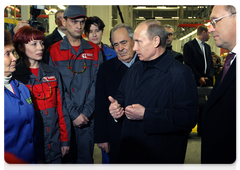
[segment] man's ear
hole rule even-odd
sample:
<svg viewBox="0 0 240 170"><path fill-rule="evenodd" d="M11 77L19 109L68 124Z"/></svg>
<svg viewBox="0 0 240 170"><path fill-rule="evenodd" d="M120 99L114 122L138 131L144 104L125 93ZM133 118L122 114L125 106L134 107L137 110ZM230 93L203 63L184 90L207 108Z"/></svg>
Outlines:
<svg viewBox="0 0 240 170"><path fill-rule="evenodd" d="M160 36L155 36L153 39L153 43L154 47L159 47L161 42L161 40Z"/></svg>
<svg viewBox="0 0 240 170"><path fill-rule="evenodd" d="M67 22L65 18L61 18L62 25L65 27L66 27L66 22Z"/></svg>
<svg viewBox="0 0 240 170"><path fill-rule="evenodd" d="M24 45L20 44L18 44L18 48L20 52L25 53L25 49Z"/></svg>
<svg viewBox="0 0 240 170"><path fill-rule="evenodd" d="M204 36L205 36L206 32L207 31L203 30L201 35Z"/></svg>

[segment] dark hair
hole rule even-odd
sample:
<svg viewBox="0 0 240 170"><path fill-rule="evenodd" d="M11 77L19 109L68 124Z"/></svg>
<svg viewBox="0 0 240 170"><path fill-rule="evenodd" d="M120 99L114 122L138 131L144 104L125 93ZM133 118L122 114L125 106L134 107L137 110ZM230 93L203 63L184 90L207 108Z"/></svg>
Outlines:
<svg viewBox="0 0 240 170"><path fill-rule="evenodd" d="M41 33L41 31L30 26L24 26L20 28L19 28L15 35L14 34L13 41L16 51L20 57L24 57L22 56L24 55L18 48L19 43L21 45L27 44L29 42L33 40L40 40L44 41L45 40L45 36L44 35L42 31Z"/></svg>
<svg viewBox="0 0 240 170"><path fill-rule="evenodd" d="M207 34L208 30L207 26L203 25L199 25L201 26L198 26L197 31L197 35L203 34L202 33L204 30Z"/></svg>
<svg viewBox="0 0 240 170"><path fill-rule="evenodd" d="M92 24L98 27L98 29L103 31L103 30L105 26L105 25L102 20L98 17L96 16L92 16L94 17L90 17L86 20L84 29L85 31L85 33L89 33L90 29L90 28Z"/></svg>
<svg viewBox="0 0 240 170"><path fill-rule="evenodd" d="M12 41L10 32L8 32L8 31L4 29L4 46L11 45L13 45L13 42Z"/></svg>
<svg viewBox="0 0 240 170"><path fill-rule="evenodd" d="M64 10L63 9L59 9L55 14L55 19L58 19L56 18L58 13L64 13Z"/></svg>

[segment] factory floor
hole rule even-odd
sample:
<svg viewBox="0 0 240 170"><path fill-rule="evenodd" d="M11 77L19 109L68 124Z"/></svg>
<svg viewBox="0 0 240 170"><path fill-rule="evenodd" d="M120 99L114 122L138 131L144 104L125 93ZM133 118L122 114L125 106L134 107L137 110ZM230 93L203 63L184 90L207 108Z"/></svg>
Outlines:
<svg viewBox="0 0 240 170"><path fill-rule="evenodd" d="M202 137L198 136L196 132L192 132L189 136L187 148L185 160L185 164L200 164L201 162L201 138ZM94 157L94 164L101 164L102 162L101 150L100 150L96 144L95 145L93 159Z"/></svg>

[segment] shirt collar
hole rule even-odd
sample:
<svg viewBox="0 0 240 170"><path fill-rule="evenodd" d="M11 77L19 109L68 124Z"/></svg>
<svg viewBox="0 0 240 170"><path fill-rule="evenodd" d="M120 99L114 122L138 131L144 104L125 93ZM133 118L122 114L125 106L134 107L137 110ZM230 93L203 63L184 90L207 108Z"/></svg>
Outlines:
<svg viewBox="0 0 240 170"><path fill-rule="evenodd" d="M232 50L231 52L237 54L238 54L238 53L240 50L239 51L240 47L240 40L237 44L236 46L235 44L235 46Z"/></svg>
<svg viewBox="0 0 240 170"><path fill-rule="evenodd" d="M132 59L129 63L121 61L121 62L127 66L129 68L135 61L137 54L135 53L133 58Z"/></svg>
<svg viewBox="0 0 240 170"><path fill-rule="evenodd" d="M196 39L197 41L200 47L201 47L202 41L197 38Z"/></svg>
<svg viewBox="0 0 240 170"><path fill-rule="evenodd" d="M231 61L230 64L232 64L236 57L237 51L237 50L236 46L235 46L230 53L235 53L235 55Z"/></svg>
<svg viewBox="0 0 240 170"><path fill-rule="evenodd" d="M58 29L57 30L59 34L60 34L63 39L64 37L66 34L65 34L61 31Z"/></svg>

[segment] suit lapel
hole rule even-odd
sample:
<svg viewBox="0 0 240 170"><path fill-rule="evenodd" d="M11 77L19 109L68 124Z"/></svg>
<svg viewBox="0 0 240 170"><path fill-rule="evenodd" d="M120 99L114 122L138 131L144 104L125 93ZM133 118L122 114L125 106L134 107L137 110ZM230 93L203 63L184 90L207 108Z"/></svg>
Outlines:
<svg viewBox="0 0 240 170"><path fill-rule="evenodd" d="M208 106L210 107L213 104L222 96L234 80L235 78L236 80L236 59L235 59L228 71L224 79L220 85L222 74L222 70L220 76L219 75L218 80L215 85L210 98L209 102L210 102Z"/></svg>
<svg viewBox="0 0 240 170"><path fill-rule="evenodd" d="M196 49L202 56L203 54L203 53L196 39L194 39L193 42Z"/></svg>

